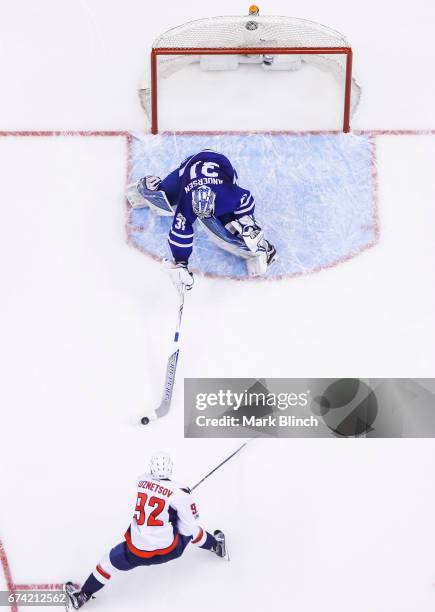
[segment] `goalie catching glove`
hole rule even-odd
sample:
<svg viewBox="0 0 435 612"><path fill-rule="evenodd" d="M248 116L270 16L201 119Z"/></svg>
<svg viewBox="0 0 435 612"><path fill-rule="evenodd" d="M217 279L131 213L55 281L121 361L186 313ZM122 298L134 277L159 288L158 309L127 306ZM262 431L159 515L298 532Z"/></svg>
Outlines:
<svg viewBox="0 0 435 612"><path fill-rule="evenodd" d="M166 259L163 260L163 265L165 269L168 273L174 285L179 292L180 293L184 293L184 292L192 289L194 282L194 278L192 273L188 268L187 262L172 262Z"/></svg>

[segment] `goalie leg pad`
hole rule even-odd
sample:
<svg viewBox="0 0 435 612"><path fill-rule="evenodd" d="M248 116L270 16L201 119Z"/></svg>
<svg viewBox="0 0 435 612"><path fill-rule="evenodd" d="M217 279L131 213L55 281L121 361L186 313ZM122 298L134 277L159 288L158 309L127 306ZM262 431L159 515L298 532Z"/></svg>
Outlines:
<svg viewBox="0 0 435 612"><path fill-rule="evenodd" d="M209 238L222 249L238 257L245 259L250 258L252 255L239 235L234 231L230 231L217 217L213 217L206 219L197 219L206 232Z"/></svg>
<svg viewBox="0 0 435 612"><path fill-rule="evenodd" d="M249 276L261 276L265 274L268 268L267 261L267 256L265 252L261 252L246 261L247 268Z"/></svg>
<svg viewBox="0 0 435 612"><path fill-rule="evenodd" d="M203 226L210 239L222 249L236 256L246 260L246 262L249 276L260 276L265 274L269 266L277 259L276 250L268 241L261 237L261 243L255 253L249 249L236 227L230 222L225 225L215 217L208 219L199 219L199 223Z"/></svg>

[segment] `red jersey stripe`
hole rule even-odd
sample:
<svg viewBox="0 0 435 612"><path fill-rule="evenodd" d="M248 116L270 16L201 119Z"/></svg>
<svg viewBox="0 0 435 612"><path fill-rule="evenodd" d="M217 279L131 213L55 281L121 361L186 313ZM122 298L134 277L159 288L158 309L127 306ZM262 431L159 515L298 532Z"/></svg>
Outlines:
<svg viewBox="0 0 435 612"><path fill-rule="evenodd" d="M96 569L99 573L102 576L106 579L110 579L111 577L112 576L105 571L104 571L102 567L98 564L96 567Z"/></svg>
<svg viewBox="0 0 435 612"><path fill-rule="evenodd" d="M194 539L193 539L191 543L194 544L195 544L200 541L204 534L204 532L202 528L201 527L198 536Z"/></svg>
<svg viewBox="0 0 435 612"><path fill-rule="evenodd" d="M136 548L133 544L131 540L131 536L129 530L125 534L125 538L128 548L131 552L137 556L144 558L150 558L157 555L163 555L168 553L174 550L178 544L179 538L178 532L175 536L173 541L170 546L162 549L158 549L151 551L146 551Z"/></svg>

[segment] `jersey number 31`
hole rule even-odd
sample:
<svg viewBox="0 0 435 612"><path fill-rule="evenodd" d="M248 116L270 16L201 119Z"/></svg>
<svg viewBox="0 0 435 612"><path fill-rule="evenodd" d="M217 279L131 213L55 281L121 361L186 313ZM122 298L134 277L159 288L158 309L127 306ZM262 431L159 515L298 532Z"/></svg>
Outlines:
<svg viewBox="0 0 435 612"><path fill-rule="evenodd" d="M144 525L146 521L146 526L163 526L164 522L157 518L165 508L165 501L160 498L154 496L149 499L146 493L138 493L138 495L134 518L135 518L137 525ZM145 507L153 509L150 513L146 512Z"/></svg>

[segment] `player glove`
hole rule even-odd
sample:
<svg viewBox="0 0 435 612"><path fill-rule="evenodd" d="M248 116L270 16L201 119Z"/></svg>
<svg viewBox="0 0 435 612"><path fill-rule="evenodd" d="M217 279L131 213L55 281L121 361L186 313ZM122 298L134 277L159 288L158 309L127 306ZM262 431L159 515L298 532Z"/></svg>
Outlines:
<svg viewBox="0 0 435 612"><path fill-rule="evenodd" d="M192 289L194 282L194 278L192 273L188 268L187 262L182 261L180 262L172 262L168 260L164 260L164 266L168 272L171 279L173 283L177 290L181 293L188 290Z"/></svg>

